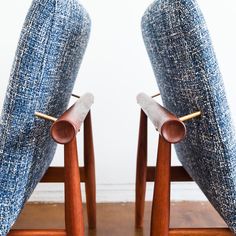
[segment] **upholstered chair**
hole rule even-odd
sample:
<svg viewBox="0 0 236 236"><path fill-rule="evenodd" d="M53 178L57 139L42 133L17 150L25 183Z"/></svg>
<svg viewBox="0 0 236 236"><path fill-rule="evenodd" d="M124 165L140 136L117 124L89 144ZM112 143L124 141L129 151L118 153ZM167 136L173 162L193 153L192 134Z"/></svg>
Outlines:
<svg viewBox="0 0 236 236"><path fill-rule="evenodd" d="M196 0L156 0L147 9L142 19L142 31L144 40L157 82L164 107L160 107L154 100L142 94L138 96L138 101L142 108L141 122L142 122L139 148L137 177L136 208L136 223L137 227L142 227L145 185L146 181L141 173L151 181L156 180L156 189L163 187L161 179L157 184L157 177L163 177L165 184L175 179L184 180L193 179L228 225L231 230L236 234L236 207L235 203L236 195L236 137L224 88L223 80L220 71L206 24L204 18ZM160 174L161 165L168 165L164 160L170 158L169 147L162 143L159 147L159 153L163 158L159 157L159 168L153 169L144 168L146 162L145 135L146 115L153 119L155 126L161 133L160 142L175 143L175 149L184 169L182 175L172 171L180 169L172 169L171 176L165 175L169 170L167 166ZM168 212L169 197L168 188L162 190L167 202L157 202L164 199L162 193L154 194L151 235L162 236L169 235L232 235L228 230L217 231L213 230L205 231L184 231L169 231L168 214L160 215ZM193 113L195 114L193 119L187 121L183 124L181 119L165 124L167 121ZM156 226L162 225L164 229L158 230ZM158 203L161 209L157 209ZM168 135L173 135L171 139ZM163 154L163 145L165 150Z"/></svg>
<svg viewBox="0 0 236 236"><path fill-rule="evenodd" d="M33 0L22 30L12 70L1 117L0 131L1 135L0 144L0 235L5 236L13 225L27 200L30 196L38 183L44 176L53 158L56 148L56 143L50 135L51 122L46 119L41 119L34 114L38 112L57 118L63 118L62 114L66 111L81 62L88 42L90 31L90 19L85 9L75 0ZM93 97L89 95L80 101L70 110L63 127L58 131L68 132L78 131L78 114L83 116L82 123L88 114L86 128L91 135L90 118L90 107L93 101ZM66 147L65 154L69 162L71 155L74 162L74 168L79 166L76 160L77 156L75 139L69 138L55 141L65 144L74 142ZM64 172L59 169L54 169L44 180L59 182L58 178L62 181L64 177L60 178L59 173L64 176ZM70 218L71 211L74 205L72 199L67 197L66 214L67 222L79 220ZM67 231L60 232L58 235L83 235L83 229L80 229L80 233L67 228ZM43 235L39 232L14 231L9 235ZM78 111L77 106L82 107L86 104L85 114ZM70 193L72 187L67 180L66 188ZM45 235L57 235L50 232L45 232ZM51 136L58 137L58 133L53 132ZM68 121L76 122L69 126ZM78 176L79 171L73 170ZM73 189L79 190L79 185ZM85 169L84 175L88 174ZM80 195L79 191L75 197ZM93 228L95 223L93 219ZM91 139L91 136L87 140Z"/></svg>

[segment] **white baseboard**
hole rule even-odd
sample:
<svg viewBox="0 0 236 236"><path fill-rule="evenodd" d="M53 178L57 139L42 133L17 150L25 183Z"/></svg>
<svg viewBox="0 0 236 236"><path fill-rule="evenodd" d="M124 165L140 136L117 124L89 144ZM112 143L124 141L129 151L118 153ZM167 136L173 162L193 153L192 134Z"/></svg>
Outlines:
<svg viewBox="0 0 236 236"><path fill-rule="evenodd" d="M97 184L97 203L106 202L134 202L135 198L135 184L115 184L117 185L109 184ZM47 202L57 202L59 203L64 202L64 191L63 184L39 184L31 197L29 201L32 202L40 202L38 201ZM206 201L207 199L199 189L194 183L172 183L171 194L171 199L174 201ZM149 201L152 199L153 191L153 184L148 184L147 189L146 196L146 200ZM84 190L84 185L82 188L83 196L83 200L85 199Z"/></svg>

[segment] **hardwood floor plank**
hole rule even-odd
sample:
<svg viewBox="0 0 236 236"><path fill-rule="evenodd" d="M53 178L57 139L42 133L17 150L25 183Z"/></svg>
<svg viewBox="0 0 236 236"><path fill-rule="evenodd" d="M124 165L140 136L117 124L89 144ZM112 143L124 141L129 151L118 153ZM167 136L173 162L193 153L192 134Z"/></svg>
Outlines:
<svg viewBox="0 0 236 236"><path fill-rule="evenodd" d="M86 233L87 236L122 236L120 235L129 236L149 236L151 209L151 203L147 201L145 209L144 228L143 230L136 230L134 226L135 225L134 210L134 203L115 203L97 204L97 230L92 230L88 231L87 222L87 217L85 217ZM208 227L227 227L218 214L208 202L172 202L171 207L171 228ZM51 228L64 229L64 204L33 204L31 203L26 205L26 206L14 227L14 229L47 229ZM85 206L84 208L84 216L86 213Z"/></svg>

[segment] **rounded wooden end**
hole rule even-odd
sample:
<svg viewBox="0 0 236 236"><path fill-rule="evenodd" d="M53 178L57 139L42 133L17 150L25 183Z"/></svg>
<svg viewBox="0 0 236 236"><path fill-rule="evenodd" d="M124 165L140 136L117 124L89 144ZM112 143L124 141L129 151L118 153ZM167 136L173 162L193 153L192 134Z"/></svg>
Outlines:
<svg viewBox="0 0 236 236"><path fill-rule="evenodd" d="M164 123L161 128L161 134L166 141L172 143L177 143L184 139L186 135L186 127L184 123L178 120L169 120Z"/></svg>
<svg viewBox="0 0 236 236"><path fill-rule="evenodd" d="M58 120L52 125L51 130L51 135L52 137L57 143L64 144L68 143L74 138L76 134L76 130L74 126L74 125L69 122L65 120Z"/></svg>

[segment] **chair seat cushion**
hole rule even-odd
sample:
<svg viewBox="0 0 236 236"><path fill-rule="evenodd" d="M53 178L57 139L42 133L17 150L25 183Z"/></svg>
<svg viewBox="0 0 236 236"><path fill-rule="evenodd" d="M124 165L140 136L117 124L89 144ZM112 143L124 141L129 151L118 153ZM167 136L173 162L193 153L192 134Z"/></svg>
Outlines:
<svg viewBox="0 0 236 236"><path fill-rule="evenodd" d="M205 21L197 3L195 0L158 0L149 6L142 19L142 29L144 41L149 55L164 104L169 110L178 116L182 116L200 110L202 114L201 118L196 118L186 122L187 130L187 136L185 140L175 146L179 158L185 168L200 187L210 201L232 230L236 233L236 206L235 202L236 196L236 144L235 133L225 92L222 78Z"/></svg>
<svg viewBox="0 0 236 236"><path fill-rule="evenodd" d="M55 153L56 145L50 136L50 122L38 118L34 115L36 111L41 112L56 117L61 115L66 110L81 61L87 45L90 31L90 20L88 15L84 8L75 0L34 0L28 13L23 27L10 78L1 118L0 132L1 136L0 143L0 236L6 235L16 219L26 201L29 197L49 166Z"/></svg>

